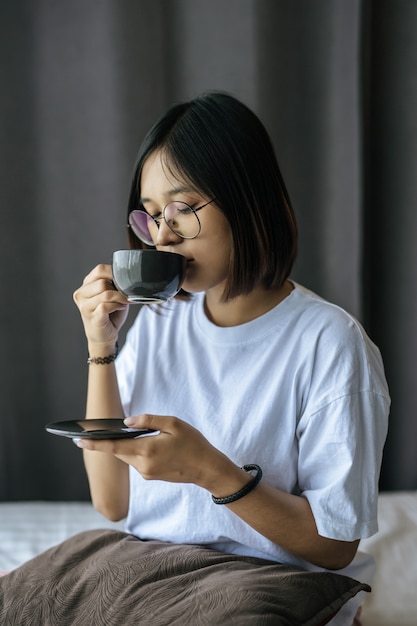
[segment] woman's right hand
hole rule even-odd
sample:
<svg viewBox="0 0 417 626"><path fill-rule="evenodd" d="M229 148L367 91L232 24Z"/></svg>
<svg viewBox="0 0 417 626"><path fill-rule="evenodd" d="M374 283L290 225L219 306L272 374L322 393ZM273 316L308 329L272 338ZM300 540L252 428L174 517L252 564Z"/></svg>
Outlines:
<svg viewBox="0 0 417 626"><path fill-rule="evenodd" d="M90 354L100 353L109 347L113 348L118 338L119 331L126 319L129 305L125 296L115 289L112 279L111 265L99 264L85 278L81 287L74 292L73 297L81 315L88 343Z"/></svg>

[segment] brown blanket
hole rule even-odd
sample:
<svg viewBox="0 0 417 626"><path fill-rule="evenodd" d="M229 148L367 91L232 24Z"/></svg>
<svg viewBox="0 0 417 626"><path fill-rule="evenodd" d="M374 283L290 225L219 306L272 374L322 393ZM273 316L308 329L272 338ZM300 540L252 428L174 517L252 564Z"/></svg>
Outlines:
<svg viewBox="0 0 417 626"><path fill-rule="evenodd" d="M328 572L314 573L256 558L229 555L196 546L170 544L153 541L142 541L126 533L104 530L83 532L36 557L0 579L0 624L10 626L147 626L260 625L316 626L327 622L345 602L361 590L369 591L369 587L347 577Z"/></svg>

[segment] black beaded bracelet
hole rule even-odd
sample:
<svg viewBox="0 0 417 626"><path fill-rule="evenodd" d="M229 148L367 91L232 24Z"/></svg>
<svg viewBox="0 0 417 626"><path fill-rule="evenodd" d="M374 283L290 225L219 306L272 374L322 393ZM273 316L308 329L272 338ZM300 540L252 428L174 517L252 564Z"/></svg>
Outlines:
<svg viewBox="0 0 417 626"><path fill-rule="evenodd" d="M257 473L252 480L248 483L240 490L229 496L223 497L218 498L212 495L212 499L215 504L222 505L231 503L240 499L245 496L249 493L257 486L260 481L262 477L262 470L260 466L256 464L251 464L247 465L244 465L242 469L243 469L247 472L254 470L256 470Z"/></svg>
<svg viewBox="0 0 417 626"><path fill-rule="evenodd" d="M87 362L89 365L91 364L106 365L111 363L115 361L119 353L119 347L117 342L116 341L115 348L115 353L111 355L104 357L88 357Z"/></svg>

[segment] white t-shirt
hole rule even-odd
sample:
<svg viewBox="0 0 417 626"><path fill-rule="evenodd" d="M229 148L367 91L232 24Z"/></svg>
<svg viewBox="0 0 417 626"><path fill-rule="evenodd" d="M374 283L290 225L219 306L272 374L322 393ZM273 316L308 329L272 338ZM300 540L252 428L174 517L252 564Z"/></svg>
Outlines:
<svg viewBox="0 0 417 626"><path fill-rule="evenodd" d="M191 424L238 466L255 463L262 467L264 481L283 491L304 496L309 500L320 536L349 541L370 536L377 531L377 486L389 411L389 396L380 354L357 321L339 307L326 301L295 283L292 293L274 309L250 322L232 327L219 327L210 322L204 311L204 294L197 294L189 301L171 301L158 312L143 306L128 334L126 343L116 363L121 396L126 416L144 413L176 416ZM214 504L208 492L194 485L143 480L139 473L131 468L131 491L127 530L141 538L183 543L203 544L226 552L256 556L313 569L319 569L287 552L255 531L226 507ZM347 570L358 575L355 561Z"/></svg>

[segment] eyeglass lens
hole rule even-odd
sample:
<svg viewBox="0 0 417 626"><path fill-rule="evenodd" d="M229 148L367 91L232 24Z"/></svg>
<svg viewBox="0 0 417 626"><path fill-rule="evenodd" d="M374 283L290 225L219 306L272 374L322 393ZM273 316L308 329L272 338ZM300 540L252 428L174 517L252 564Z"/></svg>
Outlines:
<svg viewBox="0 0 417 626"><path fill-rule="evenodd" d="M200 223L198 217L193 209L185 203L178 201L167 204L163 212L163 217L154 218L142 210L135 210L130 213L129 218L129 223L136 236L142 241L148 245L155 245L159 223L163 219L171 230L176 234L182 238L194 238L200 233Z"/></svg>

